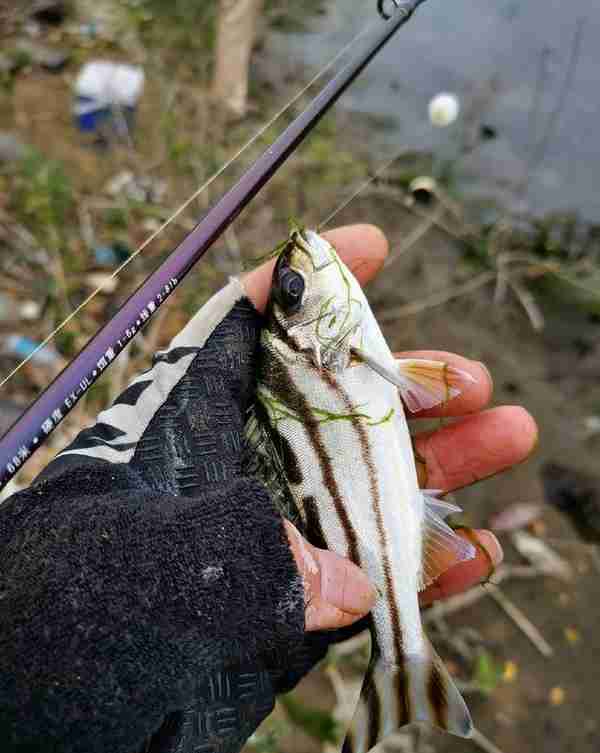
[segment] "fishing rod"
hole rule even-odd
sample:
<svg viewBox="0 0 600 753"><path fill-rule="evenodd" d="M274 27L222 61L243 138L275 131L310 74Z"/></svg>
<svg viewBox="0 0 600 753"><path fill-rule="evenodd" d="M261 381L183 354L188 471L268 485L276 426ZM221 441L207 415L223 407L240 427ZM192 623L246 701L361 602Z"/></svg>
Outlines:
<svg viewBox="0 0 600 753"><path fill-rule="evenodd" d="M323 88L305 109L210 210L161 265L144 281L115 314L96 334L13 425L0 441L0 490L4 487L43 443L94 383L153 316L187 274L303 141L372 60L425 0L378 0L378 11L384 20L365 49L357 53Z"/></svg>

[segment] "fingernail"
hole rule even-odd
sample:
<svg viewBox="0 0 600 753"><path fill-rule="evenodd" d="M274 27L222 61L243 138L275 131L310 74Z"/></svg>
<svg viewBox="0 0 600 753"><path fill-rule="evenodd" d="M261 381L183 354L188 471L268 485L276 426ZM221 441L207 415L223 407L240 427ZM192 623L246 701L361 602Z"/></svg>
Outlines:
<svg viewBox="0 0 600 753"><path fill-rule="evenodd" d="M476 529L465 527L458 527L454 531L470 541L476 548L482 552L489 562L491 570L495 569L503 560L503 552L502 548L494 534L490 531L486 529Z"/></svg>
<svg viewBox="0 0 600 753"><path fill-rule="evenodd" d="M490 371L485 363L480 361L481 362L476 362L478 366L480 366L484 372L487 376L490 388L490 393L492 393L494 389L494 381Z"/></svg>
<svg viewBox="0 0 600 753"><path fill-rule="evenodd" d="M535 431L531 445L531 448L527 457L529 457L533 454L534 454L538 447L539 443L539 428L536 424L535 429Z"/></svg>
<svg viewBox="0 0 600 753"><path fill-rule="evenodd" d="M478 542L485 551L492 563L494 567L498 567L503 560L503 551L496 536L491 532L487 530L477 530L477 536Z"/></svg>
<svg viewBox="0 0 600 753"><path fill-rule="evenodd" d="M376 591L366 575L355 565L349 561L329 551L323 551L320 558L321 570L321 596L325 601L343 611L353 614L367 614L374 604L377 596Z"/></svg>

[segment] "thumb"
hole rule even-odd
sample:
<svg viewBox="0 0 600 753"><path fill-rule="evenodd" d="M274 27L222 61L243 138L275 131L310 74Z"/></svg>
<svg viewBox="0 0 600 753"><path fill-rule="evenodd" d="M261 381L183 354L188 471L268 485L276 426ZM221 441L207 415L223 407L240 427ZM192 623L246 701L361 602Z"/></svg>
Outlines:
<svg viewBox="0 0 600 753"><path fill-rule="evenodd" d="M292 552L303 581L305 597L305 627L307 631L340 628L354 623L369 612L376 600L376 591L365 574L352 562L330 551L316 548L306 541L289 521L284 522Z"/></svg>

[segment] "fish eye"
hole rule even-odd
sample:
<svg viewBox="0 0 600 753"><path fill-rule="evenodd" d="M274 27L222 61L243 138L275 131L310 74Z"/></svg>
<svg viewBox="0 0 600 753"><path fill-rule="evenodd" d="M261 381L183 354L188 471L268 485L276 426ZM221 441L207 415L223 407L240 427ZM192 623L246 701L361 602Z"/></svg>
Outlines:
<svg viewBox="0 0 600 753"><path fill-rule="evenodd" d="M291 314L296 313L299 309L301 305L305 289L305 281L303 276L298 272L294 270L281 258L276 266L273 283L274 283L273 289L275 297L286 313Z"/></svg>
<svg viewBox="0 0 600 753"><path fill-rule="evenodd" d="M305 287L304 279L301 274L288 268L284 270L280 278L279 285L279 293L280 301L285 309L290 313L294 313L300 308Z"/></svg>
<svg viewBox="0 0 600 753"><path fill-rule="evenodd" d="M283 295L291 304L295 304L301 300L305 285L304 280L300 274L289 270L284 273L281 280L281 290Z"/></svg>

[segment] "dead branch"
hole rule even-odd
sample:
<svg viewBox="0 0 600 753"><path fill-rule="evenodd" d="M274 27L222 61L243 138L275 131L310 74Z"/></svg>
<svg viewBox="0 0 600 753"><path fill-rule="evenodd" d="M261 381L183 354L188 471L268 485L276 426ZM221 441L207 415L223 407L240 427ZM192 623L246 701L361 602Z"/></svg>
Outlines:
<svg viewBox="0 0 600 753"><path fill-rule="evenodd" d="M479 748L487 753L502 753L504 752L500 749L477 729L473 729L471 737L472 742Z"/></svg>
<svg viewBox="0 0 600 753"><path fill-rule="evenodd" d="M426 310L445 304L452 300L468 294L488 284L496 278L496 271L491 272L485 272L478 275L466 282L430 296L414 303L401 306L381 313L378 317L379 321L383 323L393 321L399 318L409 316L413 316Z"/></svg>
<svg viewBox="0 0 600 753"><path fill-rule="evenodd" d="M552 648L543 637L539 631L516 605L506 597L498 586L492 583L485 584L485 589L489 594L503 610L513 622L526 636L534 646L544 657L548 657L552 656L554 652Z"/></svg>
<svg viewBox="0 0 600 753"><path fill-rule="evenodd" d="M437 602L423 614L423 620L425 624L429 624L460 611L475 603L488 594L482 586L476 586L465 592L449 598L442 602ZM492 576L493 583L499 584L511 578L531 578L540 577L539 570L530 566L523 566L501 565Z"/></svg>

